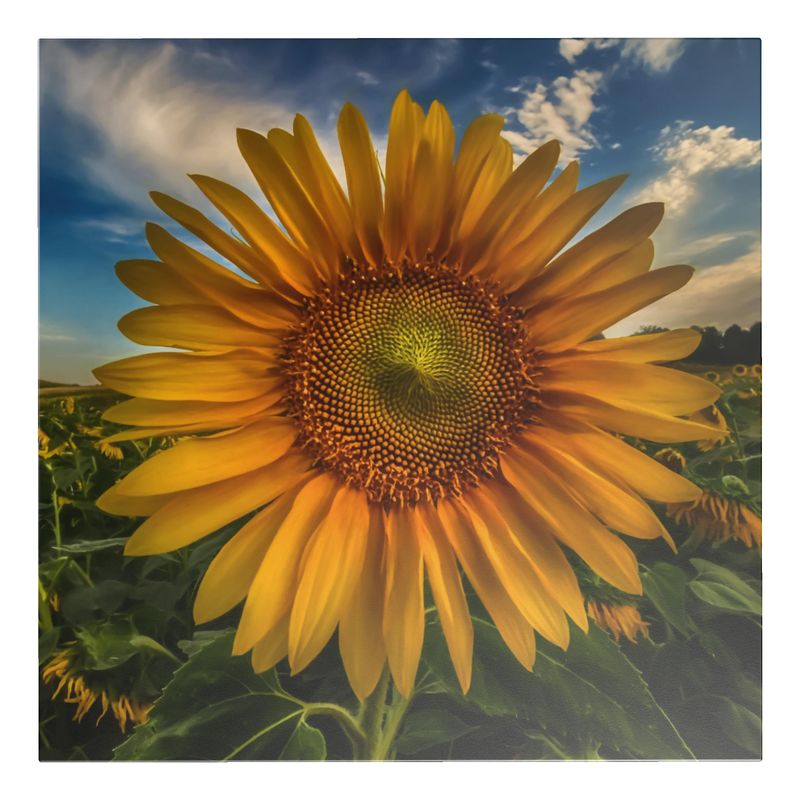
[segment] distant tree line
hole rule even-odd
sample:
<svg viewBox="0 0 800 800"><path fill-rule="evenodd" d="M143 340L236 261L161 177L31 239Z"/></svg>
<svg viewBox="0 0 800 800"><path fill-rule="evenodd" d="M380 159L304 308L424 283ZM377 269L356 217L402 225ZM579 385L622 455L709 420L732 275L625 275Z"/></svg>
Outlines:
<svg viewBox="0 0 800 800"><path fill-rule="evenodd" d="M694 363L720 365L750 364L761 363L762 356L761 352L762 328L761 322L756 322L747 330L734 323L723 332L713 326L691 326L702 334L701 343L692 355L683 360ZM666 331L668 329L657 326L650 325L639 328L637 335Z"/></svg>

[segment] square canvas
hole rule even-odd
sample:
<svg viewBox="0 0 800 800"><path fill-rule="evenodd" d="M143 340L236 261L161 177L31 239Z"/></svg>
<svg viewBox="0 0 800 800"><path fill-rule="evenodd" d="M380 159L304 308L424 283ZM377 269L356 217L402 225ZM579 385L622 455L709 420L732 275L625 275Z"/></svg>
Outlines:
<svg viewBox="0 0 800 800"><path fill-rule="evenodd" d="M40 44L39 750L42 761L409 760L753 760L761 758L761 231L760 41L756 39L43 40Z"/></svg>

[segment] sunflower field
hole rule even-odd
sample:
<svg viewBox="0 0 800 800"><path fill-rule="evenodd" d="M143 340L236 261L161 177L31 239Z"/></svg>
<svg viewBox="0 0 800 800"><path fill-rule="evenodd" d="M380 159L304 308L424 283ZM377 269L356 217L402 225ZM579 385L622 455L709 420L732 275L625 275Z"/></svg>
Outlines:
<svg viewBox="0 0 800 800"><path fill-rule="evenodd" d="M45 760L337 760L357 758L406 759L756 759L761 757L761 500L761 365L712 366L677 364L717 384L722 393L716 405L696 414L698 420L721 431L717 438L670 447L626 440L703 488L697 501L654 506L678 548L674 554L663 540L631 540L641 571L643 596L628 595L606 584L570 553L590 619L588 635L573 626L566 651L539 638L533 671L525 671L508 651L486 611L465 583L474 629L474 662L470 690L462 692L426 585L426 625L422 657L411 697L398 694L385 675L368 701L359 704L344 673L335 637L306 669L291 676L286 660L256 675L247 656L230 656L239 608L207 625L195 625L192 612L195 593L212 558L248 517L173 553L139 558L124 557L122 550L137 521L108 515L94 505L99 496L155 452L174 442L165 437L110 443L105 440L122 428L101 418L102 412L124 398L111 390L55 387L40 390L39 447L39 583L40 759Z"/></svg>

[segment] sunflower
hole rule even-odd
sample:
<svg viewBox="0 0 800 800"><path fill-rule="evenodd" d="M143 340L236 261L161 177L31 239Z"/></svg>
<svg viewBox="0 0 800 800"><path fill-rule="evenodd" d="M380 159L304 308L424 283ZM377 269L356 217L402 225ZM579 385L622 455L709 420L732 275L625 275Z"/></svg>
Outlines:
<svg viewBox="0 0 800 800"><path fill-rule="evenodd" d="M693 352L701 336L691 329L599 341L592 337L626 316L685 285L694 270L681 264L651 271L652 233L663 216L663 204L649 202L626 211L569 249L563 249L624 181L620 176L577 190L579 164L569 163L548 183L559 160L559 143L548 141L512 170L512 147L501 135L503 117L485 114L468 125L455 156L455 130L444 106L433 101L426 115L404 90L393 105L383 172L362 114L345 104L337 122L348 192L343 191L304 117L297 115L292 131L238 131L239 148L282 227L241 190L208 176L190 177L237 233L232 236L195 209L161 193L151 194L158 207L241 271L239 275L152 223L145 230L157 260L122 261L116 268L123 283L151 304L122 318L120 330L135 342L180 349L118 360L95 371L103 385L134 397L106 411L105 419L138 427L105 440L192 435L149 459L103 495L98 505L112 514L147 517L125 546L127 555L155 555L180 548L256 511L214 558L199 587L193 615L202 624L244 603L233 653L251 652L254 669L264 671L286 656L294 674L310 663L336 631L345 670L358 698L369 696L387 664L402 695L412 692L426 627L423 588L426 574L458 679L465 692L470 685L473 636L462 571L518 661L531 670L535 656L535 632L566 649L569 618L586 631L584 600L562 546L573 551L604 580L627 593L642 593L636 557L616 532L640 539L670 538L644 498L667 503L694 500L698 488L618 438L617 433L666 443L706 439L714 429L684 417L715 402L719 390L701 378L650 363L675 361Z"/></svg>
<svg viewBox="0 0 800 800"><path fill-rule="evenodd" d="M683 523L702 539L714 542L719 542L734 539L742 543L749 548L762 545L762 520L749 508L743 504L712 491L705 491L696 500L666 505L667 515L678 523Z"/></svg>
<svg viewBox="0 0 800 800"><path fill-rule="evenodd" d="M680 473L686 468L686 458L680 451L674 448L667 447L661 449L654 453L653 457L658 461L676 472Z"/></svg>
<svg viewBox="0 0 800 800"><path fill-rule="evenodd" d="M698 411L690 415L688 419L711 426L715 431L714 435L702 440L697 441L696 445L699 450L703 452L708 452L721 445L730 437L730 433L725 416L715 404L706 408Z"/></svg>
<svg viewBox="0 0 800 800"><path fill-rule="evenodd" d="M51 699L61 696L64 703L75 704L74 721L81 722L99 700L101 711L96 721L96 726L110 709L118 724L121 732L124 733L129 722L134 725L141 724L147 720L152 703L143 703L126 693L117 691L98 678L103 672L85 673L79 668L80 652L75 641L60 649L56 650L42 671L43 682L47 685L59 680Z"/></svg>
<svg viewBox="0 0 800 800"><path fill-rule="evenodd" d="M639 611L635 606L627 604L623 605L604 602L594 600L590 600L587 605L587 614L597 625L611 634L618 643L622 634L632 643L636 644L638 636L647 638L649 634L649 623L643 620Z"/></svg>
<svg viewBox="0 0 800 800"><path fill-rule="evenodd" d="M732 373L737 377L743 377L747 375L749 371L748 367L743 364L736 364L732 369Z"/></svg>

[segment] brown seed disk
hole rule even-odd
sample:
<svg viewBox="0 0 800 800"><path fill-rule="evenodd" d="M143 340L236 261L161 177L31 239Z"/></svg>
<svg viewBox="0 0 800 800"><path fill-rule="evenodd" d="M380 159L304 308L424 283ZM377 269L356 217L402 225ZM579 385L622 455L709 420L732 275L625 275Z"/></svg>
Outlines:
<svg viewBox="0 0 800 800"><path fill-rule="evenodd" d="M300 323L289 338L285 355L288 365L288 406L300 429L300 440L320 466L333 470L347 484L365 490L372 501L387 504L412 504L458 495L498 469L498 454L531 418L537 395L534 358L526 344L520 312L490 286L465 277L443 263L402 264L373 269L351 265L335 284L308 300Z"/></svg>

